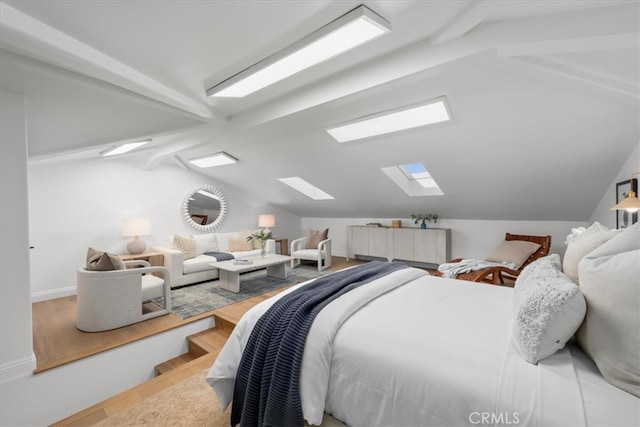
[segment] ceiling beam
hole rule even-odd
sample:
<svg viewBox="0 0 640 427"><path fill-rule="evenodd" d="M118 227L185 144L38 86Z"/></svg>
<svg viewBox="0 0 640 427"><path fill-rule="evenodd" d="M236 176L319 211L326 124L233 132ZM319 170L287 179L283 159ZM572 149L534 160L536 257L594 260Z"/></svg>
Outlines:
<svg viewBox="0 0 640 427"><path fill-rule="evenodd" d="M0 36L3 46L18 53L24 54L91 77L99 79L169 105L204 119L213 119L213 114L207 105L192 99L129 66L26 14L0 1Z"/></svg>
<svg viewBox="0 0 640 427"><path fill-rule="evenodd" d="M486 19L497 5L496 3L489 3L484 0L478 0L474 1L470 1L442 28L430 37L430 43L436 45L456 39L463 36L474 28Z"/></svg>
<svg viewBox="0 0 640 427"><path fill-rule="evenodd" d="M620 49L637 48L640 40L640 34L636 32L630 32L632 33L612 34L589 37L570 38L554 40L544 40L526 43L508 44L498 47L497 51L499 56L506 57L529 56L534 56L556 54Z"/></svg>
<svg viewBox="0 0 640 427"><path fill-rule="evenodd" d="M562 78L571 82L578 88L587 86L597 90L609 92L610 95L621 96L632 102L632 104L637 106L637 102L640 97L640 91L637 84L630 83L608 76L603 75L559 61L546 58L534 57L511 57L509 59L524 67L527 67L535 70L532 77L537 79L541 79L540 70Z"/></svg>
<svg viewBox="0 0 640 427"><path fill-rule="evenodd" d="M233 116L230 120L237 126L248 127L267 122L349 96L444 65L451 62L505 46L512 46L510 50L515 51L514 46L522 44L529 46L550 42L560 44L577 39L601 39L611 43L622 39L628 42L628 35L638 30L635 15L638 6L632 4L624 6L607 8L595 8L557 16L544 16L496 23L469 33L465 36L435 46L426 41L420 41L399 50L354 67L301 91L292 92L291 95Z"/></svg>

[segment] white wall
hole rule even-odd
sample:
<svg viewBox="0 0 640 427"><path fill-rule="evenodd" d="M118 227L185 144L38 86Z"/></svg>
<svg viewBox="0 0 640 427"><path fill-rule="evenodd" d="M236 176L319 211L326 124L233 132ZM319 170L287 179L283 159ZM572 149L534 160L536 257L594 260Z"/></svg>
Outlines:
<svg viewBox="0 0 640 427"><path fill-rule="evenodd" d="M258 213L273 213L276 217L276 226L272 230L276 236L287 237L296 236L300 228L300 217L261 200L255 200L233 187L210 179L201 174L169 164L161 165L150 171L143 170L131 161L98 158L90 160L80 160L33 162L29 165L29 215L31 230L31 244L36 247L31 254L31 288L34 302L75 293L76 269L84 264L87 247L118 253L126 253L126 244L130 239L121 236L122 219L129 217L145 217L150 219L152 235L142 237L148 248L160 245L165 247L173 234L197 234L182 218L181 207L185 196L198 185L209 184L221 189L228 203L228 213L219 230L228 231L257 228Z"/></svg>
<svg viewBox="0 0 640 427"><path fill-rule="evenodd" d="M1 91L0 96L0 257L0 376L2 402L4 407L4 384L14 378L29 374L35 367L35 358L33 354L31 328L32 328L29 283L29 227L27 215L28 210L27 153L25 99L21 96Z"/></svg>
<svg viewBox="0 0 640 427"><path fill-rule="evenodd" d="M207 318L119 347L34 375L24 377L2 384L0 426L42 426L49 425L151 379L154 375L154 366L187 351L187 342L185 337L214 326L212 318Z"/></svg>
<svg viewBox="0 0 640 427"><path fill-rule="evenodd" d="M603 196L600 202L589 218L589 223L598 222L612 229L616 228L616 212L609 209L616 204L616 183L630 179L633 172L640 172L640 141L634 149L625 163L620 170ZM640 180L640 176L635 174L634 178Z"/></svg>
<svg viewBox="0 0 640 427"><path fill-rule="evenodd" d="M437 223L428 223L428 227L451 228L451 252L452 258L466 258L483 259L493 251L504 239L505 233L536 235L552 235L551 253L557 253L563 256L565 249L564 242L572 227L586 226L586 222L572 221L497 221L475 220L453 220L439 219ZM301 236L308 234L308 229L320 229L329 228L329 235L332 239L332 254L338 256L346 256L346 227L350 225L364 225L370 222L380 223L385 226L391 226L391 222L394 218L303 218ZM401 227L417 227L410 218L403 218Z"/></svg>

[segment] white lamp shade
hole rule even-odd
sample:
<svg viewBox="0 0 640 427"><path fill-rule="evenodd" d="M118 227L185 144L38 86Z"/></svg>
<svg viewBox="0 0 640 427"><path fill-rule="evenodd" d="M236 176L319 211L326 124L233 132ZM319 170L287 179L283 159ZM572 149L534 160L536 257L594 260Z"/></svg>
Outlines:
<svg viewBox="0 0 640 427"><path fill-rule="evenodd" d="M143 218L134 218L132 219L124 219L122 226L122 235L126 237L149 235L151 233L150 228L150 223L149 219Z"/></svg>
<svg viewBox="0 0 640 427"><path fill-rule="evenodd" d="M259 216L258 223L259 227L267 227L265 228L274 227L275 225L275 216L270 214L260 214Z"/></svg>

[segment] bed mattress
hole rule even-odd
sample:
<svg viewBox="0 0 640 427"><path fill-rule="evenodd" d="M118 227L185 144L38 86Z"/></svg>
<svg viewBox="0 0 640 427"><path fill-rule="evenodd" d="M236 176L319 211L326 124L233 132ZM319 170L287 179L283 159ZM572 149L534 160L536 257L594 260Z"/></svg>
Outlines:
<svg viewBox="0 0 640 427"><path fill-rule="evenodd" d="M640 399L607 383L589 359L576 347L571 345L533 366L524 361L511 339L513 289L429 276L422 270L410 268L396 273L370 286L383 286L382 295L351 311L355 301L373 291L369 286L353 291L328 305L316 319L310 332L302 362L301 395L304 417L311 424L320 424L325 412L350 426L526 425L530 426L581 425L640 425ZM231 401L237 367L252 326L274 300L267 300L252 309L242 318L206 377L225 408ZM386 287L385 281L401 281L403 286Z"/></svg>

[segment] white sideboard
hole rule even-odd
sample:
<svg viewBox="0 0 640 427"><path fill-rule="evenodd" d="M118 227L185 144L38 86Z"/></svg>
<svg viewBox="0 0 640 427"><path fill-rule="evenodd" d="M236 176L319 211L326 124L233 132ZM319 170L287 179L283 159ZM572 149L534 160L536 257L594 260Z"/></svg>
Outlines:
<svg viewBox="0 0 640 427"><path fill-rule="evenodd" d="M429 228L425 229L415 228L390 228L366 226L347 226L347 259L361 257L372 257L385 258L390 261L397 260L433 264L440 264L448 261L451 257L450 240L451 230L442 228Z"/></svg>

